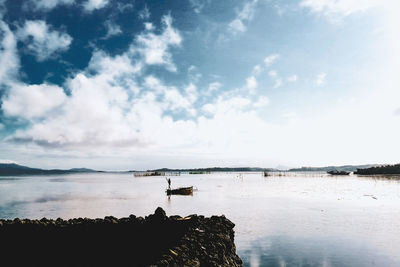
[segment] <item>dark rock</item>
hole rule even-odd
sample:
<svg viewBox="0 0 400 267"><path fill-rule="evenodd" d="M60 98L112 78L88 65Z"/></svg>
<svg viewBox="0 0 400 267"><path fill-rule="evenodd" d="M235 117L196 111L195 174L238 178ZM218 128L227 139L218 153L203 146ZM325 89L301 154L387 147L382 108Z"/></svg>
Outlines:
<svg viewBox="0 0 400 267"><path fill-rule="evenodd" d="M166 216L166 212L160 207L158 207L155 211L154 217L155 216L159 218L165 218Z"/></svg>
<svg viewBox="0 0 400 267"><path fill-rule="evenodd" d="M234 242L234 224L223 216L214 216L207 218L194 214L184 218L177 216L167 217L165 211L161 208L157 208L154 214L143 218L132 215L127 218L118 219L112 216L108 216L103 219L97 219L81 218L65 220L60 219L52 220L44 218L40 220L17 219L11 220L0 220L0 249L2 257L2 262L12 262L14 267L23 265L36 266L123 266L129 265L138 266L242 266L242 262L236 253L236 248Z"/></svg>

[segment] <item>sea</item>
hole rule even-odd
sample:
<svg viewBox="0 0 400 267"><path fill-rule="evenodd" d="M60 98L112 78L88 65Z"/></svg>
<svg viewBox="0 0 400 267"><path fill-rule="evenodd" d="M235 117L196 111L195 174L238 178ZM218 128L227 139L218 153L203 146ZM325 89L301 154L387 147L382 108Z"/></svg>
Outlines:
<svg viewBox="0 0 400 267"><path fill-rule="evenodd" d="M168 215L186 216L196 214L208 216L215 215L224 215L235 224L235 241L237 252L246 266L256 267L261 266L400 266L400 176L334 176L319 172L273 173L266 177L260 172L217 172L215 173L195 174L183 173L179 176L166 176L136 177L131 173L93 173L35 176L14 176L0 177L0 218L5 219L23 218L38 219L45 217L66 219L78 217L101 218L105 216L126 217L132 214L139 216L146 216L153 213L157 207L162 207ZM171 179L172 188L191 186L195 189L192 196L166 195L167 177Z"/></svg>

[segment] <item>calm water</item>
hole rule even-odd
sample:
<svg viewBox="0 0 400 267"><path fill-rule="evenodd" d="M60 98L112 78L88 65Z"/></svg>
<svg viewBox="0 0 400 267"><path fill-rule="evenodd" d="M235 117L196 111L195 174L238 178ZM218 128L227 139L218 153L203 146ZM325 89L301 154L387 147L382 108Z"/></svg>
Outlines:
<svg viewBox="0 0 400 267"><path fill-rule="evenodd" d="M259 173L214 173L216 174L171 176L173 187L194 185L198 189L193 196L173 196L169 199L164 193L166 185L165 177L134 178L132 174L86 174L51 176L0 177L0 218L42 218L103 217L109 215L123 217L133 214L140 216L145 216L153 212L159 206L165 209L168 215L176 214L184 216L196 213L208 216L224 214L235 223L236 243L238 252L247 266L400 266L400 180L396 178L373 178L329 176L322 174L292 174L288 176L274 176L265 178Z"/></svg>

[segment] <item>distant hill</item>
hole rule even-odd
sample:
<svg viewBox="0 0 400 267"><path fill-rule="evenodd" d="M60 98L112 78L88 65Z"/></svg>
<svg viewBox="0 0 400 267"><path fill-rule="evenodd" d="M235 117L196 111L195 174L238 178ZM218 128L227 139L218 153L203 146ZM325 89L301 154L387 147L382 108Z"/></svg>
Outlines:
<svg viewBox="0 0 400 267"><path fill-rule="evenodd" d="M48 170L36 168L32 168L20 165L13 163L0 163L0 176L22 175L43 175L58 174L79 173L98 172L96 171L91 169L81 168L76 168L67 170L55 169Z"/></svg>
<svg viewBox="0 0 400 267"><path fill-rule="evenodd" d="M164 168L152 170L148 170L146 171L153 172L157 171L160 172L179 172L177 171L186 172L253 172L274 171L278 171L277 169L269 168L249 167L212 167L208 168L202 168L182 169L174 169Z"/></svg>
<svg viewBox="0 0 400 267"><path fill-rule="evenodd" d="M367 175L386 174L400 174L400 164L395 164L397 165L389 165L377 166L364 169L359 169L354 173L356 174L363 175Z"/></svg>
<svg viewBox="0 0 400 267"><path fill-rule="evenodd" d="M367 164L365 165L350 165L336 166L316 167L305 167L289 169L290 172L312 171L319 171L324 172L336 170L341 171L354 172L358 170L359 169L364 169L374 167L379 165L375 164Z"/></svg>

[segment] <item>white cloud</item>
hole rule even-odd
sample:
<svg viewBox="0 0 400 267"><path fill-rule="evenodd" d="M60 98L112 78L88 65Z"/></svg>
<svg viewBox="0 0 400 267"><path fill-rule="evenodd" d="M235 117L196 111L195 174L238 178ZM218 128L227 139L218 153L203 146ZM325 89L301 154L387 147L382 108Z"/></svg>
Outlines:
<svg viewBox="0 0 400 267"><path fill-rule="evenodd" d="M117 2L117 8L121 13L125 11L126 10L133 9L134 7L135 6L131 3L123 3Z"/></svg>
<svg viewBox="0 0 400 267"><path fill-rule="evenodd" d="M219 82L212 82L214 83L210 83L208 87L208 92L210 93L216 91L218 91L222 86L223 85Z"/></svg>
<svg viewBox="0 0 400 267"><path fill-rule="evenodd" d="M287 81L292 82L296 82L298 80L298 76L296 75L291 75L293 76L289 76L287 79Z"/></svg>
<svg viewBox="0 0 400 267"><path fill-rule="evenodd" d="M91 59L89 63L88 69L92 72L96 72L101 75L105 78L110 81L116 78L120 78L126 75L132 75L141 71L142 65L140 61L135 64L133 64L128 54L117 55L113 57L108 56L105 52L101 51L95 51L93 54Z"/></svg>
<svg viewBox="0 0 400 267"><path fill-rule="evenodd" d="M109 1L110 0L89 0L83 4L84 9L89 12L91 12L95 10L103 8L107 5L108 5Z"/></svg>
<svg viewBox="0 0 400 267"><path fill-rule="evenodd" d="M253 105L255 106L253 107L259 108L267 106L270 102L269 98L265 96L261 96Z"/></svg>
<svg viewBox="0 0 400 267"><path fill-rule="evenodd" d="M278 75L278 73L274 70L272 70L268 72L268 75L273 78L277 77Z"/></svg>
<svg viewBox="0 0 400 267"><path fill-rule="evenodd" d="M198 98L198 92L197 88L194 84L190 83L184 90L187 98L190 102L191 104L195 102Z"/></svg>
<svg viewBox="0 0 400 267"><path fill-rule="evenodd" d="M288 112L287 112L282 115L282 117L283 117L288 120L295 120L298 116L299 115L295 112L292 111Z"/></svg>
<svg viewBox="0 0 400 267"><path fill-rule="evenodd" d="M364 12L374 7L380 6L384 6L392 0L303 0L300 2L300 6L308 8L315 13L320 13L324 15L333 20L344 16L348 16L354 13L360 12Z"/></svg>
<svg viewBox="0 0 400 267"><path fill-rule="evenodd" d="M86 71L77 74L67 82L66 86L71 93L60 106L47 108L57 108L57 112L35 111L36 117L32 117L32 112L19 112L19 114L32 119L34 123L29 129L19 131L8 139L17 143L30 144L35 144L48 149L67 151L89 151L95 155L107 153L137 153L147 151L158 153L164 150L170 152L172 147L178 151L190 147L197 149L205 142L209 145L216 145L223 140L223 148L226 148L225 136L217 134L218 138L214 139L216 127L222 126L236 134L238 129L230 123L234 121L240 121L244 126L249 120L254 121L253 109L265 106L268 102L267 98L261 97L255 103L247 98L235 96L231 97L219 97L215 103L211 103L203 107L203 111L212 116L209 120L200 115L198 122L183 120L174 120L163 112L182 112L194 117L198 113L193 105L197 101L199 92L194 84L190 84L181 90L173 86L167 86L160 80L153 76L145 77L143 86L148 90L142 90L134 98L129 97L130 83L121 83L120 77L125 76L135 81L141 74L140 63L130 60L128 52L112 58L102 51L96 51ZM34 120L43 114L50 114L43 119ZM216 88L221 85L215 81L210 87ZM54 92L58 92L58 88L51 88Z"/></svg>
<svg viewBox="0 0 400 267"><path fill-rule="evenodd" d="M156 90L157 92L161 92L163 88L161 85L161 83L156 77L149 75L151 76L147 76L144 80L144 85L149 88L152 89Z"/></svg>
<svg viewBox="0 0 400 267"><path fill-rule="evenodd" d="M190 3L195 13L199 14L205 6L207 4L211 1L209 0L189 0Z"/></svg>
<svg viewBox="0 0 400 267"><path fill-rule="evenodd" d="M165 89L164 96L164 100L168 105L168 109L174 111L182 110L182 109L187 111L192 115L196 115L195 110L191 108L192 105L190 99L187 98L182 95L176 88L173 87L166 90Z"/></svg>
<svg viewBox="0 0 400 267"><path fill-rule="evenodd" d="M229 97L220 96L215 103L211 103L205 104L202 108L203 111L214 116L220 116L223 114L237 114L245 110L250 108L251 106L252 101L250 99L243 97L239 96Z"/></svg>
<svg viewBox="0 0 400 267"><path fill-rule="evenodd" d="M33 118L44 117L49 112L60 106L66 100L66 96L63 91L63 89L57 86L44 84L38 85L31 85L15 84L7 96L3 99L2 108L6 115L11 116L23 117L29 119Z"/></svg>
<svg viewBox="0 0 400 267"><path fill-rule="evenodd" d="M325 82L327 74L325 73L321 73L317 75L316 80L315 82L317 86L321 86L325 84Z"/></svg>
<svg viewBox="0 0 400 267"><path fill-rule="evenodd" d="M125 152L162 143L171 134L178 134L177 130L182 131L181 126L184 122L174 122L167 116L163 115L164 111L182 111L192 116L197 113L191 104L196 100L197 90L195 86L190 84L186 87L183 94L176 87L164 85L160 80L152 76L146 77L144 86L152 91L146 90L141 95L130 99L129 95L130 87L118 83L120 75L131 74L127 76L133 79L137 73L133 65L130 69L127 64L121 64L126 66L112 73L109 72L113 65L118 66L124 55L114 58L108 56L103 52L98 52L96 60L92 60L90 68L98 68L98 73L94 75L86 73L79 73L66 84L71 91L71 95L57 113L53 117L49 117L45 120L36 122L29 130L17 132L13 137L14 142L34 143L39 145L56 149L60 146L64 149L85 149L89 151L98 151L110 148L117 149L121 147ZM168 135L164 136L162 132L154 131L155 124L161 129L168 130ZM176 140L172 143L176 145ZM108 69L109 62L111 65Z"/></svg>
<svg viewBox="0 0 400 267"><path fill-rule="evenodd" d="M256 3L257 5L258 0L254 0L247 2L243 7L243 8L238 14L238 18L242 20L249 21L253 19L255 11Z"/></svg>
<svg viewBox="0 0 400 267"><path fill-rule="evenodd" d="M274 83L273 88L278 88L282 86L282 82L283 83L281 78L277 78L279 79L276 79Z"/></svg>
<svg viewBox="0 0 400 267"><path fill-rule="evenodd" d="M268 56L264 59L264 62L267 67L271 66L273 64L279 59L280 55L275 53L276 54L272 54Z"/></svg>
<svg viewBox="0 0 400 267"><path fill-rule="evenodd" d="M286 13L288 12L289 6L288 4L278 3L280 4L275 4L274 7L278 15L281 16Z"/></svg>
<svg viewBox="0 0 400 267"><path fill-rule="evenodd" d="M19 57L17 56L16 43L16 39L14 35L9 28L7 24L0 20L0 80L0 84L4 84L11 80L14 80L18 70L19 66Z"/></svg>
<svg viewBox="0 0 400 267"><path fill-rule="evenodd" d="M6 116L16 116L30 120L32 124L25 129L21 129L6 139L16 146L21 143L25 147L33 146L37 152L41 146L46 151L52 151L63 155L73 150L75 155L113 155L117 154L130 157L134 155L168 155L172 151L185 154L189 150L195 153L220 153L231 153L230 140L236 140L241 148L252 146L245 133L250 125L256 125L256 133L263 123L258 117L256 111L268 104L268 97L260 97L253 101L249 98L220 92L221 83L215 82L209 84L208 89L216 93L216 99L201 108L196 108L197 101L204 92L198 90L194 81L180 88L164 84L162 80L154 76L143 76L142 67L147 64L145 54L141 51L146 45L135 40L129 50L119 55L111 56L103 51L95 51L86 69L71 76L64 85L65 89L49 84L34 85L16 84L3 99L3 106ZM197 116L195 120L173 119L170 114L173 113L194 116L203 112L211 117ZM165 25L160 34L151 39L171 39L168 27L173 27ZM254 79L249 76L249 87L254 88ZM195 66L187 71L195 72ZM163 53L169 52L167 45ZM228 132L218 131L221 127ZM137 52L144 57L137 57ZM65 95L64 90L71 93ZM249 137L255 137L253 132ZM145 32L141 35L148 37Z"/></svg>
<svg viewBox="0 0 400 267"><path fill-rule="evenodd" d="M123 78L134 79L136 74L141 71L136 64L131 64L126 54L112 57L103 52L95 52L86 72L78 73L67 82L66 86L71 93L62 103L61 107L57 107L57 112L49 113L45 120L37 120L30 129L18 131L11 139L17 142L32 143L46 147L63 147L73 149L93 148L99 145L105 146L138 145L135 132L137 125L130 126L134 121L129 120L125 111L129 111L132 105L129 101L129 94L136 89L129 87L135 83L126 83ZM48 88L46 95L57 92L54 88ZM96 74L91 74L94 70L98 70ZM40 102L30 100L34 103L40 104ZM30 117L31 112L24 115Z"/></svg>
<svg viewBox="0 0 400 267"><path fill-rule="evenodd" d="M168 50L170 46L180 46L182 39L179 33L176 29L172 27L172 18L169 16L164 16L162 20L164 28L163 32L159 35L149 32L143 33L137 37L137 42L139 45L139 51L143 56L146 64L153 65L166 65L170 71L176 71L176 67L172 62L172 56Z"/></svg>
<svg viewBox="0 0 400 267"><path fill-rule="evenodd" d="M126 114L131 109L133 104L129 97L140 94L140 89L135 81L141 72L143 63L139 60L133 61L131 51L112 57L101 51L95 51L87 69L70 78L65 84L66 90L70 92L69 96L65 95L63 89L57 86L45 84L37 85L27 85L20 83L13 83L9 90L2 100L2 108L6 116L15 116L31 120L32 124L28 129L18 131L7 139L11 141L35 144L40 146L56 148L60 146L72 148L92 147L101 144L105 146L122 145L141 146L136 138L137 124L135 127L134 113ZM12 48L12 33L9 32L8 40L2 40ZM150 103L151 112L155 113L156 99L154 103Z"/></svg>
<svg viewBox="0 0 400 267"><path fill-rule="evenodd" d="M268 75L273 79L274 83L273 88L277 88L281 87L283 83L282 79L277 72L278 71L272 70L268 72Z"/></svg>
<svg viewBox="0 0 400 267"><path fill-rule="evenodd" d="M254 66L252 71L253 75L257 76L258 75L263 71L262 67L260 65L256 65Z"/></svg>
<svg viewBox="0 0 400 267"><path fill-rule="evenodd" d="M70 5L75 3L75 0L30 0L30 3L32 3L35 9L42 9L49 10L54 8L59 5Z"/></svg>
<svg viewBox="0 0 400 267"><path fill-rule="evenodd" d="M197 100L198 96L197 87L193 84L189 84L184 90L185 94L182 94L176 87L172 86L167 86L163 84L160 80L153 76L147 76L144 81L144 85L147 89L151 89L157 95L162 96L165 105L164 107L170 110L175 111L180 111L185 110L191 114L191 115L195 115L195 111L192 107L193 103Z"/></svg>
<svg viewBox="0 0 400 267"><path fill-rule="evenodd" d="M8 140L23 143L24 148L34 143L48 151L55 151L60 154L73 150L75 156L82 153L96 159L99 155L108 157L118 155L122 158L144 157L149 158L172 158L175 162L178 154L186 157L178 164L186 166L189 155L195 155L196 159L211 164L215 158L223 158L239 164L269 164L264 153L267 149L276 158L300 164L326 164L335 159L345 163L356 158L361 162L382 160L383 153L368 153L360 154L356 151L365 151L365 142L378 152L383 147L394 147L393 151L400 149L396 142L400 128L392 120L380 121L385 115L392 114L395 108L372 109L375 98L367 102L335 107L328 112L319 112L306 119L299 116L295 119L286 114L287 119L284 123L276 124L267 122L257 113L270 103L266 96L251 99L247 97L223 93L196 111L193 104L200 92L193 83L181 88L165 85L158 77L143 77L140 66L145 63L130 57L129 51L120 55L112 57L101 51L96 51L87 69L73 76L65 85L71 93L61 105L55 108L57 112L47 112L48 116L36 121L33 117L34 124L27 129L19 131ZM379 130L388 126L392 127L388 137L375 144L369 141L375 139ZM179 111L190 115L200 113L195 120L174 119L168 114ZM139 94L131 96L131 86L139 81L145 78L144 85L140 84ZM377 123L376 130L370 128L371 122ZM343 150L349 147L354 148L344 155ZM132 83L122 82L121 77L133 81ZM323 158L314 156L326 153L330 154ZM353 129L344 133L343 127ZM398 108L397 98L392 100ZM331 125L343 125L337 129ZM278 77L276 70L272 76Z"/></svg>
<svg viewBox="0 0 400 267"><path fill-rule="evenodd" d="M146 22L145 24L144 22L145 28L146 30L150 31L154 29L154 27L152 23Z"/></svg>
<svg viewBox="0 0 400 267"><path fill-rule="evenodd" d="M258 0L251 0L253 1L246 2L243 7L238 13L237 11L237 15L228 25L228 30L234 34L246 32L247 28L245 24L246 23L251 22L254 16L256 6L258 2Z"/></svg>
<svg viewBox="0 0 400 267"><path fill-rule="evenodd" d="M242 20L238 19L233 20L229 25L228 24L230 30L234 33L243 32L245 32L247 29L245 25L243 24Z"/></svg>
<svg viewBox="0 0 400 267"><path fill-rule="evenodd" d="M2 19L7 10L6 11L5 2L7 0L0 0L0 19Z"/></svg>
<svg viewBox="0 0 400 267"><path fill-rule="evenodd" d="M23 27L19 29L17 33L17 37L22 41L26 43L26 49L31 53L35 55L38 61L43 61L53 56L58 52L66 51L69 47L72 41L72 37L65 33L53 30L48 25L45 21L39 20L33 21L26 21Z"/></svg>
<svg viewBox="0 0 400 267"><path fill-rule="evenodd" d="M121 30L120 26L110 20L106 20L104 23L105 26L107 31L106 36L103 38L107 39L113 36L114 36L122 34L122 30Z"/></svg>
<svg viewBox="0 0 400 267"><path fill-rule="evenodd" d="M187 156L210 165L217 158L231 159L236 157L235 163L269 165L265 150L276 159L283 159L301 164L328 164L332 162L372 162L398 158L397 152L400 148L398 137L400 130L397 117L392 112L398 109L399 84L390 79L385 80L384 86L378 84L379 91L369 99L363 97L350 104L331 105L305 118L299 110L296 120L291 112L282 115L289 119L279 123L271 123L258 113L268 104L268 97L255 95L249 97L233 95L236 91L219 95L221 90L215 89L216 96L196 111L195 104L203 92L197 89L194 81L190 80L188 85L173 86L164 84L160 78L155 77L148 79L148 84L158 88L153 90L142 83L144 65L148 64L144 53L145 44L134 42L131 50L116 56L111 56L104 52L96 51L87 69L73 75L65 85L65 91L71 92L60 105L46 108L56 112L36 110L31 103L25 104L33 113L24 111L21 104L8 109L32 120L32 124L9 138L25 147L35 144L35 151L41 151L37 146L46 148L44 154L48 151L63 155L69 151L77 157L85 153L89 158L119 156L127 158L169 158L176 163L177 155L184 155L185 159L176 164L187 167ZM15 40L12 33L5 24L0 24L1 34L0 75L7 76L11 61L18 68L18 61L15 55ZM391 55L390 75L398 79L398 56ZM196 114L191 111L201 114L194 120L172 118L170 113ZM28 90L30 85L24 85L23 89L10 88L8 96L20 94L18 90ZM28 93L43 95L45 84ZM389 129L379 142L370 142L381 136L381 129ZM384 49L388 52L398 51L398 43L391 43L395 49ZM60 88L51 88L50 95L61 93ZM25 99L15 97L12 103L25 103ZM157 31L156 40L160 40L165 28ZM394 33L398 32L397 23L390 23ZM170 53L168 44L161 54ZM363 96L372 90L363 88ZM271 78L280 77L275 70ZM3 100L11 101L9 97L4 96ZM343 128L352 129L344 133ZM169 65L162 63L161 68ZM172 55L168 58L172 64ZM342 125L335 128L331 125Z"/></svg>
<svg viewBox="0 0 400 267"><path fill-rule="evenodd" d="M253 94L258 85L257 80L254 76L251 76L246 79L246 87L249 91L249 93Z"/></svg>
<svg viewBox="0 0 400 267"><path fill-rule="evenodd" d="M139 15L138 13L140 19L144 20L148 20L150 18L151 14L146 4L145 6L139 13Z"/></svg>
<svg viewBox="0 0 400 267"><path fill-rule="evenodd" d="M188 71L188 77L191 82L197 83L200 79L202 76L202 75L198 70L196 66L192 65L188 68L187 73Z"/></svg>

